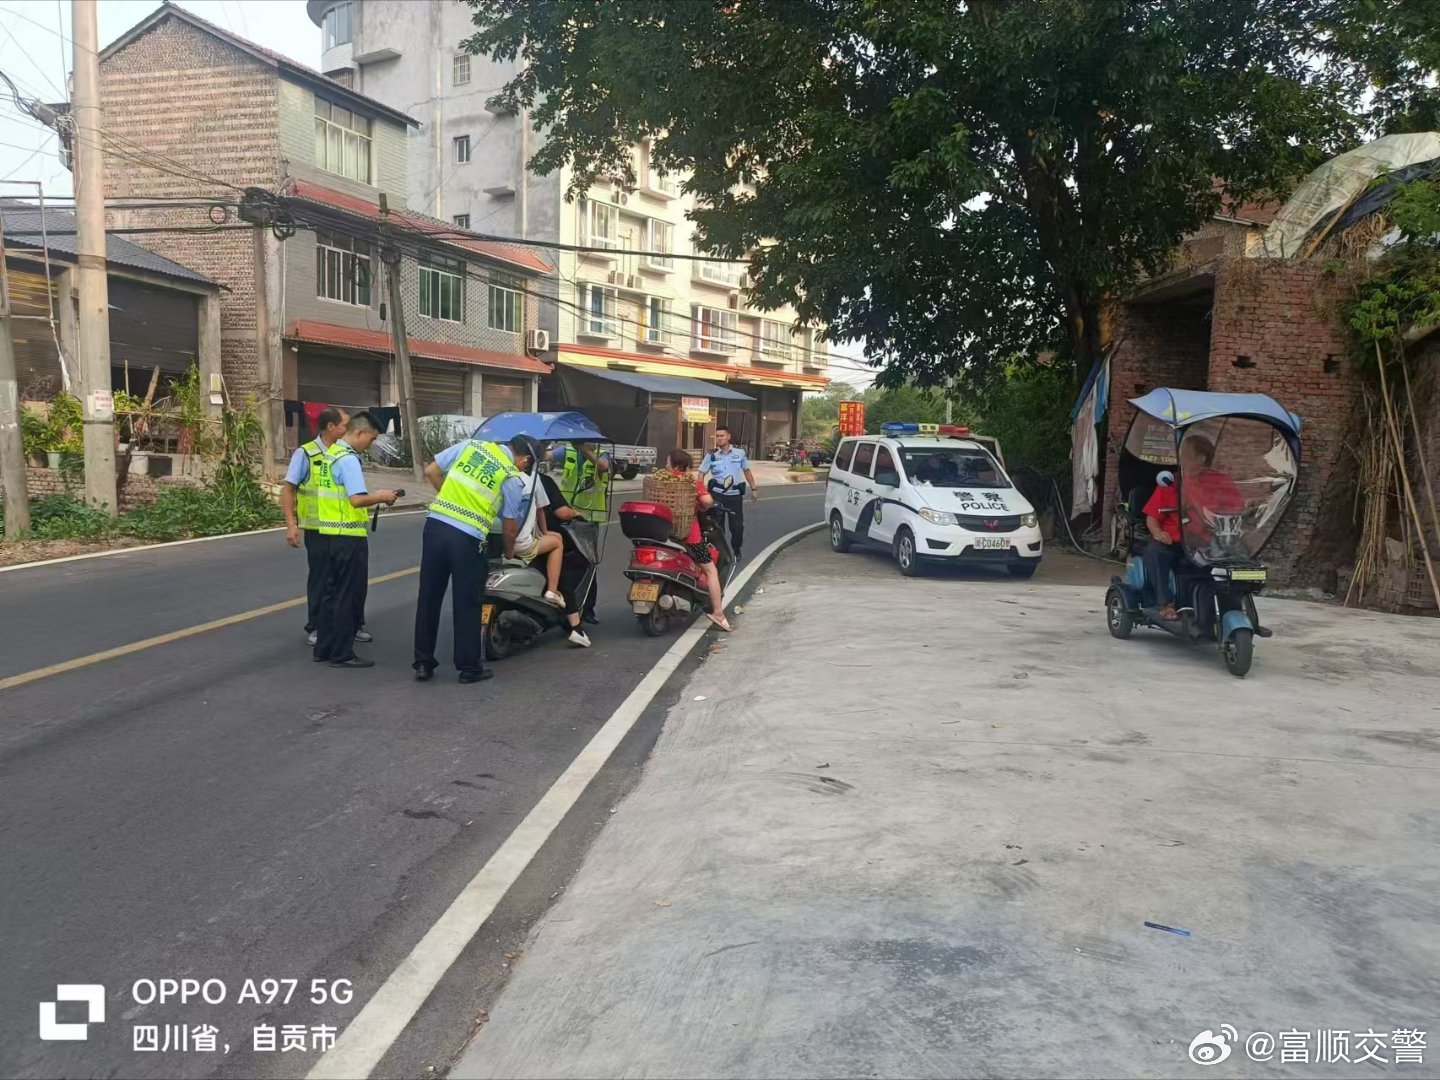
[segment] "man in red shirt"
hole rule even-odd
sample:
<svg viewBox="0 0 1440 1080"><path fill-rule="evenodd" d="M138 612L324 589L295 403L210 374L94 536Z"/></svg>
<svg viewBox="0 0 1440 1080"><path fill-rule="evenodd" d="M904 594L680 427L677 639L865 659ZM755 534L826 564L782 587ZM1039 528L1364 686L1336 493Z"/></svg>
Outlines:
<svg viewBox="0 0 1440 1080"><path fill-rule="evenodd" d="M1159 473L1154 491L1143 508L1150 540L1143 553L1145 576L1152 586L1160 618L1171 622L1179 618L1170 589L1170 573L1182 555L1179 506L1174 474L1167 470Z"/></svg>

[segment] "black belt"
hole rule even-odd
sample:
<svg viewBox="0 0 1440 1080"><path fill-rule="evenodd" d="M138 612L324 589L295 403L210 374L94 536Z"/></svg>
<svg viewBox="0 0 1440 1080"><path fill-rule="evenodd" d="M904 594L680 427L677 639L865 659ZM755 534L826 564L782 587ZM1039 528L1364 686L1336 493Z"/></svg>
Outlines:
<svg viewBox="0 0 1440 1080"><path fill-rule="evenodd" d="M720 497L740 497L744 495L746 490L746 486L743 482L730 488L726 488L713 481L709 482L709 490L711 494Z"/></svg>

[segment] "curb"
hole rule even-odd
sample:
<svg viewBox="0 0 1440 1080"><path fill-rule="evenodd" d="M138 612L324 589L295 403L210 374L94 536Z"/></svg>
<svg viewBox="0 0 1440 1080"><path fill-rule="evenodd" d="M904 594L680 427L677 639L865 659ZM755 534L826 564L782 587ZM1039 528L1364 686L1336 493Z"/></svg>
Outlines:
<svg viewBox="0 0 1440 1080"><path fill-rule="evenodd" d="M377 990L307 1074L307 1080L344 1080L368 1076L403 1032L464 949L507 894L643 714L709 629L708 620L698 619L673 644L610 716L588 743ZM723 605L728 608L755 577L780 551L827 525L821 520L778 538L742 569L726 591Z"/></svg>

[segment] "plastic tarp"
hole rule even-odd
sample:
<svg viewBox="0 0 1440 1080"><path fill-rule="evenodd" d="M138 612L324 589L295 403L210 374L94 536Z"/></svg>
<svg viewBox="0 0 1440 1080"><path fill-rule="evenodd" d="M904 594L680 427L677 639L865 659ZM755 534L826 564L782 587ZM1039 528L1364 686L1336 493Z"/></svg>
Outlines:
<svg viewBox="0 0 1440 1080"><path fill-rule="evenodd" d="M1440 158L1440 133L1427 132L1386 136L1329 160L1311 173L1282 208L1265 232L1258 253L1270 257L1298 257L1303 253L1305 238L1318 222L1338 211L1363 191L1377 176L1407 168L1418 163Z"/></svg>
<svg viewBox="0 0 1440 1080"><path fill-rule="evenodd" d="M509 412L496 414L478 426L471 437L487 441L504 442L521 435L526 435L538 441L575 441L610 442L583 413L572 411L555 413Z"/></svg>

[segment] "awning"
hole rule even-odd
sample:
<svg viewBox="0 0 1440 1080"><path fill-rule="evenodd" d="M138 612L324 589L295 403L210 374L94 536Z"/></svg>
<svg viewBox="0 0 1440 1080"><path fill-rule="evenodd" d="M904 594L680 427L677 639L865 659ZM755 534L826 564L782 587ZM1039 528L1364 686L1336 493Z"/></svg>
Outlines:
<svg viewBox="0 0 1440 1080"><path fill-rule="evenodd" d="M677 376L656 375L593 367L575 368L590 375L654 393L686 397L696 397L722 400L753 401L751 397L717 383Z"/></svg>

